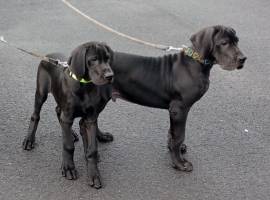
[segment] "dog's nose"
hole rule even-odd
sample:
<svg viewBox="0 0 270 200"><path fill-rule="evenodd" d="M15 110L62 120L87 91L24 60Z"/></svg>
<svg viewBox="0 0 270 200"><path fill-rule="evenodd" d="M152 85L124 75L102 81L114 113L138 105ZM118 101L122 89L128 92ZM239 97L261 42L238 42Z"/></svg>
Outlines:
<svg viewBox="0 0 270 200"><path fill-rule="evenodd" d="M243 56L238 58L239 63L244 64L247 58L248 57Z"/></svg>
<svg viewBox="0 0 270 200"><path fill-rule="evenodd" d="M113 72L107 72L104 74L104 78L108 81L111 82L113 80L113 76L114 76Z"/></svg>

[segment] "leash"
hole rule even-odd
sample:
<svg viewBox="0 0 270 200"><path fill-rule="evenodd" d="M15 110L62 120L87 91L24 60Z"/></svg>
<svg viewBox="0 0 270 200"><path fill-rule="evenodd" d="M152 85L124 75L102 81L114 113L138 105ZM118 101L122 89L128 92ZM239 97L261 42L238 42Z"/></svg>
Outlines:
<svg viewBox="0 0 270 200"><path fill-rule="evenodd" d="M68 65L66 61L63 62L58 59L55 59L47 57L31 51L18 47L13 44L12 44L5 40L3 36L0 36L0 42L2 42L9 46L18 50L22 52L35 57L46 61L55 65L60 65L64 67L68 67ZM169 51L174 50L179 51L183 51L185 54L186 55L190 57L196 61L204 65L211 65L216 64L207 59L202 59L202 57L195 51L191 48L184 45L182 45L182 48L179 48L169 47L169 50L166 51ZM75 74L70 71L69 74L73 79L85 84L91 82L91 80L86 80L82 78L82 79L77 78Z"/></svg>
<svg viewBox="0 0 270 200"><path fill-rule="evenodd" d="M67 62L63 62L58 59L55 59L47 57L31 51L18 47L15 45L11 43L6 40L5 40L3 36L0 36L0 42L4 43L9 46L18 50L22 52L32 56L46 61L55 65L60 65L64 67L68 67L68 66Z"/></svg>
<svg viewBox="0 0 270 200"><path fill-rule="evenodd" d="M127 39L137 43L152 47L160 50L167 51L180 51L184 49L180 47L178 47L168 46L160 44L156 44L139 39L128 35L118 31L104 24L89 16L84 13L67 1L66 0L62 0L63 3L83 17L100 27L119 36Z"/></svg>
<svg viewBox="0 0 270 200"><path fill-rule="evenodd" d="M13 44L12 44L5 40L3 36L0 36L0 42L2 42L9 46L18 50L22 52L32 56L46 61L50 63L51 63L56 66L59 65L64 66L62 67L68 68L69 72L69 76L75 80L81 82L79 83L87 84L92 82L92 80L87 80L83 78L79 78L67 67L69 67L67 63L68 62L63 62L58 59L55 59L47 57L31 51L23 49L23 48L18 47Z"/></svg>

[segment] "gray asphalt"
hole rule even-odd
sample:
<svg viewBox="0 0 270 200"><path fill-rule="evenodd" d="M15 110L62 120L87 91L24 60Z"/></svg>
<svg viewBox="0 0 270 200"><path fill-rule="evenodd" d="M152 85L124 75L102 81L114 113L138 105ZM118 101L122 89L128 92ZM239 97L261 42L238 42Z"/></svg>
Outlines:
<svg viewBox="0 0 270 200"><path fill-rule="evenodd" d="M0 184L0 200L37 200L118 199L136 199L226 200L268 200L270 195L270 120L269 116L270 108L270 60L270 27L269 18L270 0L255 1L249 0L213 0L195 1L171 0L167 1L157 0L136 0L132 1L116 0L71 0L73 4L89 15L114 28L131 35L153 42L177 46L188 45L191 34L206 26L220 24L234 27L240 39L240 47L248 58L246 66L243 70L230 72L222 70L219 66L215 66L211 72L211 82L209 91L191 110L187 123L186 140L188 147L187 158L194 164L194 172L185 173L174 170L171 166L166 143L169 123L167 111L139 106L119 100L115 103L110 102L101 115L100 124L103 130L112 132L116 138L113 143L99 145L101 160L99 165L104 186L101 190L92 189L87 183L82 141L76 144L75 161L80 177L75 181L69 181L62 178L60 173L61 157L61 131L54 112L55 102L51 96L43 107L37 135L37 147L31 152L26 152L21 149L21 144L27 130L29 120L33 107L36 72L39 60L4 45L0 44ZM103 30L87 21L62 4L60 0L14 0L8 1L0 0L0 35L4 35L6 39L21 47L45 54L51 52L62 52L68 55L77 45L90 40L105 41L115 50L152 56L163 55L163 52L128 41ZM77 120L73 128L78 131Z"/></svg>

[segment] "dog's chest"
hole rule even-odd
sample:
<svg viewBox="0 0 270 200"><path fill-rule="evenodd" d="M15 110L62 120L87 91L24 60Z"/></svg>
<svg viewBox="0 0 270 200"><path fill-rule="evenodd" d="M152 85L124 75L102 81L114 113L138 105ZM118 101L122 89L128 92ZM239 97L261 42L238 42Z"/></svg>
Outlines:
<svg viewBox="0 0 270 200"><path fill-rule="evenodd" d="M84 93L77 95L76 98L75 105L73 105L74 107L75 115L78 116L82 116L93 115L97 114L97 108L102 104L102 100L100 96L101 95L97 95L96 92L84 92Z"/></svg>
<svg viewBox="0 0 270 200"><path fill-rule="evenodd" d="M198 90L198 95L202 97L207 91L209 87L209 83L210 83L209 79L205 77L200 77L202 78L199 78L198 82L198 86L199 92Z"/></svg>
<svg viewBox="0 0 270 200"><path fill-rule="evenodd" d="M210 83L209 79L202 75L197 78L197 80L193 83L195 83L194 88L194 101L198 101L207 91L209 87L209 81Z"/></svg>
<svg viewBox="0 0 270 200"><path fill-rule="evenodd" d="M181 95L183 99L186 104L191 105L200 99L207 91L209 87L209 79L203 76L198 76L191 79L183 86L181 91Z"/></svg>

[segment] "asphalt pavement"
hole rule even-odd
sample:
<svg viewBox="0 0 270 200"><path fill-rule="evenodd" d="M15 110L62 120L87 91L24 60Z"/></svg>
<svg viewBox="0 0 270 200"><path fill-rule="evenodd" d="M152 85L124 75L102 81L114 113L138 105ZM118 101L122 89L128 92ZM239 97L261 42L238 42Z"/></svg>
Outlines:
<svg viewBox="0 0 270 200"><path fill-rule="evenodd" d="M111 144L99 144L100 160L99 166L102 176L103 188L99 190L92 189L87 183L82 141L76 143L75 163L79 173L79 180L69 181L62 178L60 169L61 163L61 133L54 109L56 105L51 95L43 107L36 140L37 146L32 152L22 151L21 144L27 130L33 107L37 66L40 60L0 43L0 200L80 200L84 199L111 200L146 200L150 199L193 200L268 200L270 195L270 66L270 25L269 20L270 0L255 1L251 0L218 0L189 1L177 0L135 0L131 1L117 0L71 0L70 2L87 14L108 25L127 34L152 42L175 46L188 45L190 36L203 27L218 24L234 27L240 39L239 45L248 58L244 69L232 72L224 71L217 65L213 67L210 78L211 82L209 90L203 98L192 107L188 120L186 134L186 143L188 147L187 158L193 163L194 169L191 173L177 171L171 167L169 154L166 147L169 122L168 111L139 106L118 99L116 103L110 102L101 115L100 122L101 129L114 134L115 140ZM105 41L114 50L149 56L163 56L164 52L140 45L119 37L92 24L68 8L59 0L0 0L0 35L4 35L6 39L18 46L44 54L52 52L62 52L68 55L79 44L89 41ZM78 119L73 128L78 131Z"/></svg>

